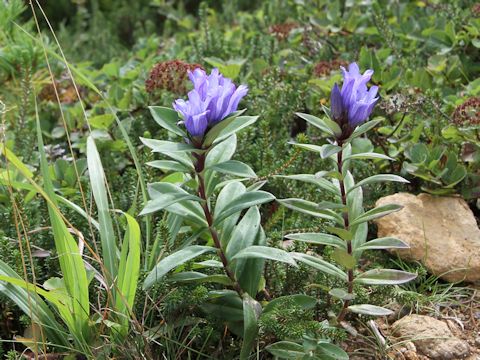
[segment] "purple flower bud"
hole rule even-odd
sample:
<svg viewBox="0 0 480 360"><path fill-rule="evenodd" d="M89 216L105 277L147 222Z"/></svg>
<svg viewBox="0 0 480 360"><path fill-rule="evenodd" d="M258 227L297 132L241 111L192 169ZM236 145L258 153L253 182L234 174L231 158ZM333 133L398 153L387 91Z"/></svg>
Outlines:
<svg viewBox="0 0 480 360"><path fill-rule="evenodd" d="M334 120L341 126L343 131L351 132L354 128L367 120L373 110L374 106L378 100L377 94L378 90L378 86L373 86L368 89L367 84L370 80L373 74L373 70L368 70L362 75L356 63L351 63L348 68L348 72L344 67L341 67L344 79L341 91L335 83L331 95L331 113Z"/></svg>
<svg viewBox="0 0 480 360"><path fill-rule="evenodd" d="M218 69L213 69L210 75L206 75L205 71L197 68L193 72L189 71L188 75L195 88L188 93L188 100L179 99L175 101L173 105L174 109L182 115L184 120L185 126L189 134L193 137L202 137L208 128L223 120L230 114L236 111L240 100L247 94L248 89L245 85L241 85L237 88L231 79L225 78L220 74Z"/></svg>

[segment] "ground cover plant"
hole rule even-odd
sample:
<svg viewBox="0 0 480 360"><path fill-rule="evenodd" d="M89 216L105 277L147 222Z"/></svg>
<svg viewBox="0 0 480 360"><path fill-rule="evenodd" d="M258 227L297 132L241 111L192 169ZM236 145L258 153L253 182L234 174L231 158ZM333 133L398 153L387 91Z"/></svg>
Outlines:
<svg viewBox="0 0 480 360"><path fill-rule="evenodd" d="M434 358L412 338L399 337L394 322L411 314L431 317L461 327L467 350L462 356L480 356L477 325L480 314L478 283L465 276L456 282L435 273L423 258L404 258L410 243L395 234L380 235L380 221L409 209L397 203L375 204L382 197L401 192L462 200L475 220L479 215L480 5L474 1L342 1L246 0L224 1L37 1L5 0L0 6L0 356L6 359L40 358L93 359L369 359ZM460 267L475 267L475 254Z"/></svg>

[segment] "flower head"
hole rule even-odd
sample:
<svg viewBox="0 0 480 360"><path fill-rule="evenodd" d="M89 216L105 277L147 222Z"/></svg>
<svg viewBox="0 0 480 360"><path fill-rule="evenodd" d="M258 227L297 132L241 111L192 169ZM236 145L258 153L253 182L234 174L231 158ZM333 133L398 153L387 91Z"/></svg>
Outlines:
<svg viewBox="0 0 480 360"><path fill-rule="evenodd" d="M174 102L173 107L177 111L183 116L185 126L189 134L194 137L202 137L208 128L214 125L227 117L231 113L236 111L240 100L247 94L248 90L247 86L241 85L237 88L231 79L223 77L216 68L212 70L211 74L207 75L205 71L197 68L193 72L189 70L188 75L195 88L188 93L188 100L179 99Z"/></svg>
<svg viewBox="0 0 480 360"><path fill-rule="evenodd" d="M378 99L376 96L378 91L378 86L371 86L368 90L367 85L373 74L373 70L370 69L361 74L357 63L351 63L348 68L348 72L344 67L341 67L344 79L341 91L336 83L334 86L331 95L331 111L333 119L341 126L343 130L349 129L350 133L356 127L368 119Z"/></svg>

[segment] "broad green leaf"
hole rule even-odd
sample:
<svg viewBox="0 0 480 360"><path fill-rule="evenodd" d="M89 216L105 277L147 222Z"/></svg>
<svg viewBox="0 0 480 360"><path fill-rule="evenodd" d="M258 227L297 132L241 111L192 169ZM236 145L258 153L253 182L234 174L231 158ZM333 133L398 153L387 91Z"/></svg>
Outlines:
<svg viewBox="0 0 480 360"><path fill-rule="evenodd" d="M335 249L332 255L332 259L334 260L345 268L350 270L354 268L356 264L356 261L354 257L346 252L344 249L340 249L339 248Z"/></svg>
<svg viewBox="0 0 480 360"><path fill-rule="evenodd" d="M247 165L239 161L235 160L230 160L214 165L208 168L224 174L232 175L240 177L255 178L256 176L255 172Z"/></svg>
<svg viewBox="0 0 480 360"><path fill-rule="evenodd" d="M378 218L380 218L394 212L401 210L404 206L393 204L388 204L386 205L380 206L370 210L362 214L350 223L350 226L354 226L359 224L365 222Z"/></svg>
<svg viewBox="0 0 480 360"><path fill-rule="evenodd" d="M169 183L155 183L153 184L149 184L149 192L152 199L146 205L139 215L144 215L148 214L165 209L171 205L189 200L198 201L203 201L198 197L191 194L179 187L173 184Z"/></svg>
<svg viewBox="0 0 480 360"><path fill-rule="evenodd" d="M93 128L107 130L110 126L115 120L114 115L112 114L107 114L98 115L90 117L89 118L89 123Z"/></svg>
<svg viewBox="0 0 480 360"><path fill-rule="evenodd" d="M350 305L348 308L349 311L359 314L367 315L372 316L387 316L393 313L391 310L381 307L373 305L365 304L360 304L358 305Z"/></svg>
<svg viewBox="0 0 480 360"><path fill-rule="evenodd" d="M112 285L113 281L117 276L118 265L116 237L113 227L113 221L110 212L109 202L107 192L106 179L101 160L93 138L90 135L87 139L87 160L90 183L98 214L98 220L100 227L100 237L102 248L102 254L106 269L108 271L107 278L107 284Z"/></svg>
<svg viewBox="0 0 480 360"><path fill-rule="evenodd" d="M149 109L154 119L159 125L168 130L182 137L186 137L186 134L184 130L180 128L177 124L179 121L178 113L174 109L158 106L149 106Z"/></svg>
<svg viewBox="0 0 480 360"><path fill-rule="evenodd" d="M299 344L288 341L281 341L276 343L266 346L266 350L274 356L283 359L294 360L303 359L306 355L303 346Z"/></svg>
<svg viewBox="0 0 480 360"><path fill-rule="evenodd" d="M205 137L203 144L205 148L209 147L210 145L218 143L248 126L256 122L259 116L231 116L216 124L213 128L209 130Z"/></svg>
<svg viewBox="0 0 480 360"><path fill-rule="evenodd" d="M333 233L337 235L345 241L350 241L353 239L353 235L352 232L343 228L333 227L327 227L326 230Z"/></svg>
<svg viewBox="0 0 480 360"><path fill-rule="evenodd" d="M140 139L144 145L150 148L154 152L162 153L181 152L201 152L201 150L197 149L191 145L183 143L180 143L162 140L150 139L140 137Z"/></svg>
<svg viewBox="0 0 480 360"><path fill-rule="evenodd" d="M230 216L243 210L253 206L260 205L264 203L269 202L275 199L273 195L267 192L263 191L253 191L251 192L246 192L240 195L232 201L227 204L216 216L214 220L214 224L217 225Z"/></svg>
<svg viewBox="0 0 480 360"><path fill-rule="evenodd" d="M234 154L237 146L237 136L234 134L228 138L220 143L216 145L208 151L205 161L205 167L208 168L217 164L230 160Z"/></svg>
<svg viewBox="0 0 480 360"><path fill-rule="evenodd" d="M406 249L410 248L408 244L399 239L392 237L384 237L368 241L361 246L355 249L355 251L375 250L380 249Z"/></svg>
<svg viewBox="0 0 480 360"><path fill-rule="evenodd" d="M143 284L143 289L145 290L151 287L156 283L161 280L161 278L171 270L179 266L198 256L208 252L216 252L215 248L207 246L194 245L182 249L160 260L154 268L148 275L145 280Z"/></svg>
<svg viewBox="0 0 480 360"><path fill-rule="evenodd" d="M285 236L288 239L305 242L313 244L328 245L336 247L342 249L346 249L346 243L340 238L336 236L327 234L319 233L297 233L295 234L289 234Z"/></svg>
<svg viewBox="0 0 480 360"><path fill-rule="evenodd" d="M243 325L244 329L243 336L243 341L240 354L240 360L246 360L248 359L255 342L257 338L258 330L258 318L260 315L261 309L261 305L247 294L243 294Z"/></svg>
<svg viewBox="0 0 480 360"><path fill-rule="evenodd" d="M234 256L232 257L232 261L239 259L252 258L260 258L264 259L277 261L286 263L293 266L296 266L296 263L292 256L287 252L281 249L264 246L251 246L242 250Z"/></svg>
<svg viewBox="0 0 480 360"><path fill-rule="evenodd" d="M191 168L183 164L176 161L168 160L157 160L155 161L147 162L146 165L166 171L185 172L189 172L193 170L193 168Z"/></svg>
<svg viewBox="0 0 480 360"><path fill-rule="evenodd" d="M333 211L329 209L322 209L321 205L316 203L305 200L303 199L291 198L289 199L277 199L278 202L288 208L297 211L313 216L329 220L333 220L338 222L342 222L343 220L340 216Z"/></svg>
<svg viewBox="0 0 480 360"><path fill-rule="evenodd" d="M305 310L314 308L318 301L314 297L302 294L295 294L293 295L288 295L279 297L274 299L267 304L264 308L263 313L266 313L273 310L278 306L282 306L285 302L292 303L297 306Z"/></svg>
<svg viewBox="0 0 480 360"><path fill-rule="evenodd" d="M294 259L330 275L335 276L345 281L347 280L347 274L343 271L334 265L318 257L301 253L293 252L291 255Z"/></svg>
<svg viewBox="0 0 480 360"><path fill-rule="evenodd" d="M418 276L415 274L399 270L391 269L373 269L360 274L353 280L357 283L369 285L396 285L405 283L410 281L416 278Z"/></svg>
<svg viewBox="0 0 480 360"><path fill-rule="evenodd" d="M318 343L316 350L316 354L318 359L327 360L348 360L349 358L348 354L342 349L338 346L327 342L323 342L319 344Z"/></svg>
<svg viewBox="0 0 480 360"><path fill-rule="evenodd" d="M367 153L362 153L352 154L343 158L343 161L351 160L364 159L379 159L390 160L394 160L394 159L390 157L383 154L371 152Z"/></svg>
<svg viewBox="0 0 480 360"><path fill-rule="evenodd" d="M307 121L309 123L330 135L335 137L341 135L342 131L337 123L325 117L321 119L312 115L303 113L296 113L296 115Z"/></svg>

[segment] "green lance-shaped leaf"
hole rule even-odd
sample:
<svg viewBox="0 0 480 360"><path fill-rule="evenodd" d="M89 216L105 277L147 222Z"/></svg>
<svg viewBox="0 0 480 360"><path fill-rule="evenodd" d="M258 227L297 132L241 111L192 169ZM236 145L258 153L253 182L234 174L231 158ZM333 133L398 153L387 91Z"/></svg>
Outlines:
<svg viewBox="0 0 480 360"><path fill-rule="evenodd" d="M265 245L266 241L260 224L261 218L258 208L256 206L250 208L245 214L233 231L231 237L228 241L225 253L228 260L230 260L239 252L243 249L255 245ZM264 259L238 259L232 264L237 279L241 287L252 296L255 296L258 290L264 264Z"/></svg>
<svg viewBox="0 0 480 360"><path fill-rule="evenodd" d="M288 208L294 210L316 217L335 221L342 224L344 220L338 214L331 210L329 205L322 207L322 204L318 204L313 202L302 199L294 198L287 199L277 199L278 202Z"/></svg>
<svg viewBox="0 0 480 360"><path fill-rule="evenodd" d="M332 183L324 178L323 177L311 174L298 174L294 175L278 175L274 176L283 178L311 183L316 185L322 189L329 192L334 195L340 196L339 189Z"/></svg>
<svg viewBox="0 0 480 360"><path fill-rule="evenodd" d="M351 293L348 293L347 290L339 288L332 288L328 293L332 296L339 299L344 300L353 300L355 297L355 295Z"/></svg>
<svg viewBox="0 0 480 360"><path fill-rule="evenodd" d="M244 320L243 300L238 295L235 291L227 290L222 290L218 291L209 291L209 302L204 304L200 306L205 312L217 318L228 321L235 322L243 322Z"/></svg>
<svg viewBox="0 0 480 360"><path fill-rule="evenodd" d="M331 144L326 144L321 146L310 144L297 143L293 142L289 142L289 144L299 147L303 149L319 153L322 159L323 158L324 159L336 154L342 150L343 149L339 146Z"/></svg>
<svg viewBox="0 0 480 360"><path fill-rule="evenodd" d="M191 157L188 152L173 152L165 151L161 154L168 157L190 169L194 170L194 165Z"/></svg>
<svg viewBox="0 0 480 360"><path fill-rule="evenodd" d="M296 115L305 120L310 124L318 128L329 135L336 137L340 136L342 133L340 126L335 122L325 117L321 119L312 115L303 113L296 113Z"/></svg>
<svg viewBox="0 0 480 360"><path fill-rule="evenodd" d="M204 217L203 211L198 201L185 200L180 202L175 202L168 206L166 209L168 212L179 216L198 225L203 227L207 225L207 223ZM154 199L160 198L164 193L163 184L170 184L168 183L154 183L149 185L149 190L150 196Z"/></svg>
<svg viewBox="0 0 480 360"><path fill-rule="evenodd" d="M191 145L184 143L179 143L170 141L162 140L151 139L140 137L140 139L144 145L150 148L154 152L163 153L186 152L203 152L203 150L197 149Z"/></svg>
<svg viewBox="0 0 480 360"><path fill-rule="evenodd" d="M389 204L380 206L370 210L362 214L353 220L350 224L350 226L354 226L364 222L370 221L374 219L383 217L394 212L401 210L403 206L395 204Z"/></svg>
<svg viewBox="0 0 480 360"><path fill-rule="evenodd" d="M377 174L379 175L374 175L360 181L349 189L348 192L350 192L355 189L362 186L369 184L381 182L389 182L387 181L394 182L405 183L409 183L409 181L400 176L396 175L388 174Z"/></svg>
<svg viewBox="0 0 480 360"><path fill-rule="evenodd" d="M203 273L192 271L183 272L175 273L168 277L166 281L171 282L187 282L199 284L204 283L216 283L221 284L227 286L233 286L232 280L228 276L220 274L207 275Z"/></svg>
<svg viewBox="0 0 480 360"><path fill-rule="evenodd" d="M174 133L182 137L186 137L187 136L184 130L180 128L177 124L180 120L176 111L170 108L163 107L159 106L150 106L149 109L154 119L159 125L165 129Z"/></svg>
<svg viewBox="0 0 480 360"><path fill-rule="evenodd" d="M123 213L127 220L127 226L121 251L120 261L118 269L118 290L120 293L116 300L116 311L125 316L120 319L122 327L121 332L124 336L128 331L128 326L131 312L133 308L140 270L140 249L141 235L139 225L135 219L127 213Z"/></svg>
<svg viewBox="0 0 480 360"><path fill-rule="evenodd" d="M359 136L367 132L377 126L382 120L383 119L375 119L366 122L360 126L357 127L353 132L348 141L350 141Z"/></svg>
<svg viewBox="0 0 480 360"><path fill-rule="evenodd" d="M157 160L155 161L147 162L146 165L166 171L185 172L189 172L193 170L194 169L176 161L168 160Z"/></svg>
<svg viewBox="0 0 480 360"><path fill-rule="evenodd" d="M362 153L352 154L343 158L344 162L348 160L357 160L374 159L393 160L395 160L394 159L390 157L383 154L371 152L367 152L369 153Z"/></svg>
<svg viewBox="0 0 480 360"><path fill-rule="evenodd" d="M224 174L237 176L240 177L254 178L257 176L250 166L239 161L235 160L229 160L224 162L214 165L208 168Z"/></svg>
<svg viewBox="0 0 480 360"><path fill-rule="evenodd" d="M148 275L145 280L143 285L143 289L145 290L151 287L157 282L166 274L171 270L177 267L198 256L208 252L214 252L217 250L213 247L205 246L194 245L182 249L162 259L158 263Z"/></svg>
<svg viewBox="0 0 480 360"><path fill-rule="evenodd" d="M225 187L224 186L218 195L215 206L214 213L214 218L218 217L228 205L231 202L241 195L246 192L246 188L244 184L238 181L228 183ZM223 221L218 227L220 231L222 247L226 247L228 242L230 241L232 232L240 217L241 213L237 212L238 213L233 214Z"/></svg>
<svg viewBox="0 0 480 360"><path fill-rule="evenodd" d="M260 258L264 259L277 261L286 263L293 266L296 266L296 263L294 259L291 254L281 249L264 246L251 246L242 250L234 256L233 255L232 261L237 259L254 258Z"/></svg>
<svg viewBox="0 0 480 360"><path fill-rule="evenodd" d="M336 247L342 249L346 249L346 243L340 238L336 236L328 234L318 233L298 233L294 234L289 234L285 236L288 239L320 245L328 245Z"/></svg>
<svg viewBox="0 0 480 360"><path fill-rule="evenodd" d="M296 260L308 265L314 268L330 275L335 276L345 281L347 280L347 274L343 271L334 265L318 257L313 256L301 253L294 252L289 254Z"/></svg>
<svg viewBox="0 0 480 360"><path fill-rule="evenodd" d="M248 359L257 337L258 331L258 319L260 315L261 311L261 305L247 294L243 294L243 325L244 329L243 334L243 341L240 354L240 360L246 360Z"/></svg>
<svg viewBox="0 0 480 360"><path fill-rule="evenodd" d="M189 200L201 202L199 201L203 201L198 197L189 193L180 187L170 183L155 183L153 184L149 184L149 193L152 199L146 205L139 215L144 215L159 211L164 209L174 204Z"/></svg>
<svg viewBox="0 0 480 360"><path fill-rule="evenodd" d="M203 147L207 148L213 144L216 144L243 129L256 122L259 116L231 116L226 119L218 123L211 129L210 129L206 135L203 143Z"/></svg>
<svg viewBox="0 0 480 360"><path fill-rule="evenodd" d="M279 297L274 299L267 304L264 309L262 313L266 313L271 311L287 302L290 304L291 303L305 310L314 308L317 303L317 299L311 296L306 295L302 294L295 294L293 295L288 295Z"/></svg>
<svg viewBox="0 0 480 360"><path fill-rule="evenodd" d="M265 349L274 356L280 359L294 360L303 359L306 355L305 351L302 345L293 342L287 341L280 341L267 346Z"/></svg>
<svg viewBox="0 0 480 360"><path fill-rule="evenodd" d="M90 332L88 324L90 308L88 282L86 270L76 242L70 233L62 217L55 198L55 194L48 167L40 125L40 121L37 115L37 136L38 148L40 155L40 166L43 178L44 185L44 189L37 188L47 202L48 211L52 227L54 240L62 273L68 293L72 299L72 308L69 314L65 313L61 314L64 321L69 322L66 317L73 319L74 324L69 323L69 328L75 337L84 341L90 337ZM29 173L24 173L22 167L16 167L23 173L21 174L33 181Z"/></svg>
<svg viewBox="0 0 480 360"><path fill-rule="evenodd" d="M90 182L98 213L98 220L100 227L100 235L102 247L102 253L106 268L108 272L107 281L110 284L117 275L117 248L115 232L114 231L112 218L110 212L106 186L106 180L101 160L93 138L90 135L87 140L87 159Z"/></svg>
<svg viewBox="0 0 480 360"><path fill-rule="evenodd" d="M394 269L373 269L360 274L353 280L357 283L369 285L396 285L405 283L415 279L417 275L412 273Z"/></svg>
<svg viewBox="0 0 480 360"><path fill-rule="evenodd" d="M408 249L409 245L399 239L392 237L384 237L368 241L354 250L357 251L374 250L385 249Z"/></svg>
<svg viewBox="0 0 480 360"><path fill-rule="evenodd" d="M27 289L21 287L10 283L0 283L0 293L4 296L8 298L20 308L27 316L31 316L33 322L39 325L45 333L47 338L51 343L63 346L70 346L65 329L62 325L58 323L53 312L52 312L48 306L38 295L33 292L29 294ZM17 279L19 281L23 281L21 277L12 269L0 259L0 275L13 279Z"/></svg>
<svg viewBox="0 0 480 360"><path fill-rule="evenodd" d="M373 316L387 316L392 314L393 312L391 310L381 307L373 305L367 304L360 304L358 305L350 305L348 308L349 311L359 314Z"/></svg>
<svg viewBox="0 0 480 360"><path fill-rule="evenodd" d="M275 199L273 195L267 192L263 191L253 191L249 192L245 192L226 205L219 214L215 216L214 224L217 225L230 216L243 210L253 206L260 205L264 203L269 202Z"/></svg>

